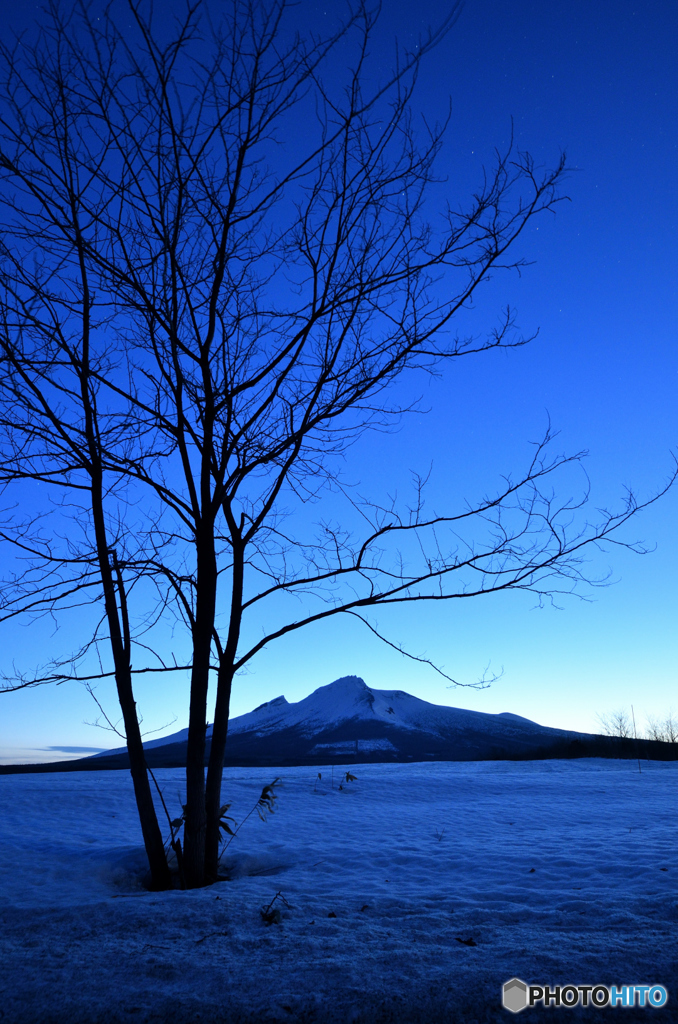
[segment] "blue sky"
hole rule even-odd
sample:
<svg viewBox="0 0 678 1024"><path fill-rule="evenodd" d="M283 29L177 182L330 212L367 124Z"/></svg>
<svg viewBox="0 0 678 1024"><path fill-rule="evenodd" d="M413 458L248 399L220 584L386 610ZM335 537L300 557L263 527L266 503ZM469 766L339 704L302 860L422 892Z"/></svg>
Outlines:
<svg viewBox="0 0 678 1024"><path fill-rule="evenodd" d="M493 278L475 304L473 327L491 327L500 308L510 301L526 334L539 330L537 341L517 351L484 355L448 366L441 381L417 384L426 413L408 418L397 433L369 435L352 451L346 473L366 492L406 488L410 470L432 468L431 501L438 508L459 507L499 485L501 474L521 468L550 418L563 452L587 449L593 508L617 504L628 484L643 498L659 488L671 469L671 450L678 447L677 245L678 211L678 86L675 55L678 42L678 7L661 2L468 0L456 25L423 68L417 104L430 116L443 113L450 97L453 115L438 170L447 180L439 193L463 202L513 128L517 146L531 151L538 163L553 164L565 148L572 171L566 186L571 202L560 206L556 217L543 217L523 238L519 253L536 262L522 273ZM611 568L615 585L592 592L593 602L565 599L561 608L537 608L530 594L502 594L430 608L413 606L379 616L380 625L418 654L430 657L461 683L474 683L487 665L504 675L488 689L447 688L443 678L384 647L356 622L335 620L299 633L262 653L233 689L232 713L243 713L280 693L294 701L343 674L360 674L371 687L404 689L428 701L490 712L510 711L561 728L596 730L596 714L632 704L639 722L677 706L677 487L627 529L623 540L643 539L657 550L641 558L618 548L595 556L591 574ZM78 684L0 695L0 755L4 760L53 758L41 748L115 746L116 738L82 723L98 716L93 702ZM147 728L175 731L187 724L186 681L164 679L138 683L138 698ZM443 10L438 2L384 2L377 59L385 61L393 34L410 44ZM3 658L29 662L33 653L51 647L51 625L3 628ZM318 19L326 8L303 1L297 11ZM115 715L113 688L102 684L97 693Z"/></svg>

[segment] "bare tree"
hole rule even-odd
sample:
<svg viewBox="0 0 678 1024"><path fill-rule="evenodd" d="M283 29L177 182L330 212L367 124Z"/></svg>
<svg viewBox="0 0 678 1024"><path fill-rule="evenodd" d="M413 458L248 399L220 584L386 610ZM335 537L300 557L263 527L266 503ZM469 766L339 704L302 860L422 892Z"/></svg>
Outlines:
<svg viewBox="0 0 678 1024"><path fill-rule="evenodd" d="M674 744L678 742L678 721L671 709L662 719L658 719L648 716L647 736L650 740Z"/></svg>
<svg viewBox="0 0 678 1024"><path fill-rule="evenodd" d="M294 631L336 614L356 616L389 644L368 610L412 601L444 601L518 588L546 596L571 591L587 579L582 562L586 546L609 539L640 507L633 496L593 524L572 521L587 496L558 501L548 481L582 457L551 454L550 433L537 445L525 469L478 503L445 515L427 511L421 478L407 507L360 498L342 484L339 463L353 441L371 428L386 429L407 411L389 400L403 374L436 372L449 359L523 344L509 309L484 341L460 339L452 331L454 319L491 271L522 266L512 250L527 222L558 204L565 163L540 173L527 153L503 152L467 206L429 212L428 198L445 126L414 125L413 98L420 62L448 33L457 11L398 60L388 80L377 82L367 59L376 14L359 4L329 36L299 35L285 3L236 2L222 23L213 26L199 1L171 28L153 24L143 5L130 0L125 33L112 8L100 19L55 8L36 45L6 49L0 151L3 215L2 340L6 483L31 480L76 497L81 536L71 531L59 545L46 527L8 526L4 536L23 546L30 568L7 583L6 615L56 610L73 599L104 600L106 628L94 638L110 645L132 755L138 730L131 685L134 672L176 669L144 631L173 612L190 634L191 668L184 851L186 880L194 887L217 877L222 773L233 679L263 647ZM75 663L7 682L9 687L84 676ZM309 509L329 491L346 507L339 520L310 521ZM215 674L215 718L205 780L206 719L210 671ZM127 604L137 594L139 632L133 635ZM250 622L264 624L253 640Z"/></svg>
<svg viewBox="0 0 678 1024"><path fill-rule="evenodd" d="M35 251L36 235L19 222L6 221L0 248L2 260L0 344L3 400L2 421L4 432L2 481L30 480L60 491L69 524L66 545L58 545L50 536L44 517L13 517L1 536L12 541L18 552L21 568L7 579L3 591L3 620L72 608L92 600L93 590L101 603L123 721L136 800L154 887L161 889L170 886L170 876L147 773L132 684L131 664L133 635L129 611L129 591L120 559L121 549L130 549L123 537L123 520L110 515L111 499L117 499L115 482L107 482L106 454L109 444L118 448L122 439L118 419L99 409L97 376L111 371L108 348L101 350L92 337L100 326L92 315L94 304L81 227L77 185L71 181L69 219L72 250L68 269L51 263L48 238L38 255ZM20 212L15 192L4 191L4 211L10 218ZM98 643L97 629L74 658L76 662ZM40 217L39 189L33 191L33 213ZM31 684L31 677L16 679L9 689ZM4 149L0 160L5 171L9 168ZM35 260L29 270L22 266L24 258ZM57 682L64 676L51 672ZM68 131L61 141L68 145Z"/></svg>
<svg viewBox="0 0 678 1024"><path fill-rule="evenodd" d="M629 715L625 709L619 709L607 714L599 715L598 719L601 725L604 736L605 735L622 739L628 739L632 737L634 733L632 724Z"/></svg>

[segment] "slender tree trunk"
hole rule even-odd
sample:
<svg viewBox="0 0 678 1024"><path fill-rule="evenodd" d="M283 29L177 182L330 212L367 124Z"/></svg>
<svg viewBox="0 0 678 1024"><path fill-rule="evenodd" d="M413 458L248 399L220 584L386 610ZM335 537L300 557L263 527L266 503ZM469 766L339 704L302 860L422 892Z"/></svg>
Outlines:
<svg viewBox="0 0 678 1024"><path fill-rule="evenodd" d="M205 861L205 874L208 881L213 882L217 880L219 849L219 809L221 805L221 787L228 728L231 692L242 618L242 605L244 570L244 550L233 524L232 529L233 557L233 569L230 622L226 645L220 660L217 685L217 694L206 785L206 807L207 823Z"/></svg>
<svg viewBox="0 0 678 1024"><path fill-rule="evenodd" d="M103 584L105 606L111 641L118 697L123 716L130 767L141 828L151 874L152 886L155 890L171 889L171 877L150 786L132 684L130 654L126 615L121 629L121 612L125 610L124 595L120 592L121 610L116 602L115 583L109 559L111 554L106 546L106 532L101 499L101 481L97 472L93 474L92 507L100 570Z"/></svg>
<svg viewBox="0 0 678 1024"><path fill-rule="evenodd" d="M205 802L207 821L205 857L205 875L208 882L217 881L219 850L219 809L221 805L221 787L227 735L233 674L232 661L219 667L217 696L208 768Z"/></svg>
<svg viewBox="0 0 678 1024"><path fill-rule="evenodd" d="M187 797L184 833L184 868L187 888L196 888L205 884L205 852L206 824L204 759L205 753L207 701L210 659L215 614L217 578L213 534L199 540L197 564L197 593L196 612L193 633L193 662L191 678L190 705L187 749L186 788Z"/></svg>
<svg viewBox="0 0 678 1024"><path fill-rule="evenodd" d="M164 890L171 887L171 877L150 786L132 684L130 654L125 615L122 629L120 611L124 612L124 594L120 593L121 611L118 607L114 577L109 560L111 552L107 548L99 475L93 473L92 506L99 563L104 592L104 600L111 641L118 697L123 716L130 767L141 828L150 869L153 889Z"/></svg>
<svg viewBox="0 0 678 1024"><path fill-rule="evenodd" d="M150 786L132 687L130 672L116 672L116 681L119 700L124 720L131 773L144 843L151 873L153 890L165 890L171 888L171 877Z"/></svg>
<svg viewBox="0 0 678 1024"><path fill-rule="evenodd" d="M153 800L133 690L131 667L131 642L127 602L123 579L115 552L105 550L105 529L102 506L96 499L93 503L95 512L97 539L102 541L104 590L114 656L116 685L125 727L128 753L137 807L150 869L153 889L164 890L171 887L171 878L163 841ZM113 561L113 573L108 557ZM116 602L115 591L116 584L118 597Z"/></svg>
<svg viewBox="0 0 678 1024"><path fill-rule="evenodd" d="M131 641L126 596L122 576L115 560L115 575L110 561L116 555L110 550L104 508L104 491L100 436L97 417L96 392L91 386L90 366L91 314L92 303L84 244L80 228L77 196L73 189L70 193L72 221L75 231L82 289L82 339L79 368L79 380L88 456L88 469L91 486L91 508L98 562L103 587L105 611L109 630L118 696L124 720L129 760L139 818L154 889L163 890L171 887L171 877L150 786L133 692L131 669ZM116 599L117 582L119 604Z"/></svg>

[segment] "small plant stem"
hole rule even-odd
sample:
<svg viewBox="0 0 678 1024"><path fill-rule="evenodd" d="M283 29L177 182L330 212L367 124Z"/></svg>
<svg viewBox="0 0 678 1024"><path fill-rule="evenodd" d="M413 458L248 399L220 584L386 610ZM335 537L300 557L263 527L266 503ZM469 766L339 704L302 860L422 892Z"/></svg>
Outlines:
<svg viewBox="0 0 678 1024"><path fill-rule="evenodd" d="M235 838L242 827L257 808L259 801L254 806L234 831L233 834L225 844L223 849L218 859L217 863L219 863L229 845Z"/></svg>
<svg viewBox="0 0 678 1024"><path fill-rule="evenodd" d="M171 837L170 842L171 846L174 851L177 858L177 864L179 875L180 883L182 890L186 888L183 867L183 855L180 840L175 837L174 828L161 790L153 772L146 762L146 767L159 795L162 805L168 821Z"/></svg>
<svg viewBox="0 0 678 1024"><path fill-rule="evenodd" d="M155 786L159 796L168 821L172 838L172 843L174 840L174 831L171 820L164 798L163 794L156 779L154 774L146 762L147 770Z"/></svg>
<svg viewBox="0 0 678 1024"><path fill-rule="evenodd" d="M271 791L280 780L276 778L272 784L263 788L262 793L248 814L235 829L230 838L225 844L217 860L218 865L226 850L250 816L260 807L265 806L268 802L268 811L273 812L272 802L275 798Z"/></svg>

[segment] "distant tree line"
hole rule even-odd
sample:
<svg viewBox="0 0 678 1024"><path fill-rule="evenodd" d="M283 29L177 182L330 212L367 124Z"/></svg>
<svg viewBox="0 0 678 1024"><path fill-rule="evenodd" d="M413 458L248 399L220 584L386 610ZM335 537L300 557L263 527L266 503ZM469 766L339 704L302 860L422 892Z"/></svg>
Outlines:
<svg viewBox="0 0 678 1024"><path fill-rule="evenodd" d="M662 718L648 717L643 736L634 725L634 715L622 707L597 717L601 726L601 733L569 739L559 740L552 744L548 744L528 753L519 755L516 759L523 760L527 759L572 758L594 757L667 761L678 760L678 721L671 709Z"/></svg>
<svg viewBox="0 0 678 1024"><path fill-rule="evenodd" d="M657 743L678 744L678 719L671 709L661 719L648 715L644 737L640 735L634 725L634 715L622 707L613 711L597 716L602 728L602 733L606 736L625 740L633 738L646 739Z"/></svg>

